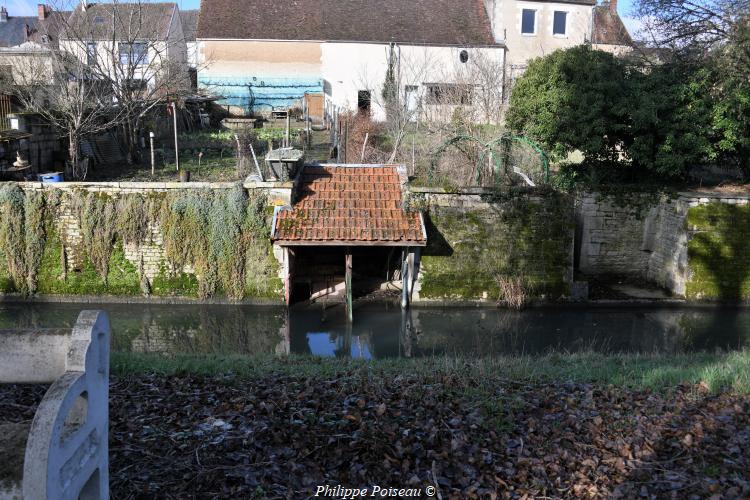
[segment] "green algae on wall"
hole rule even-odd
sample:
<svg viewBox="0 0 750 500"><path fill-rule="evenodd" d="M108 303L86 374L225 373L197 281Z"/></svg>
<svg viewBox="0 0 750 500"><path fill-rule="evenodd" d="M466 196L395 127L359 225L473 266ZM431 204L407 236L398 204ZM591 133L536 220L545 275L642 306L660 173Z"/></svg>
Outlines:
<svg viewBox="0 0 750 500"><path fill-rule="evenodd" d="M687 228L691 236L688 243L688 257L690 276L686 286L686 297L690 299L717 300L728 302L740 301L750 299L750 252L747 247L750 240L750 205L740 205L717 202L691 207L686 219Z"/></svg>
<svg viewBox="0 0 750 500"><path fill-rule="evenodd" d="M440 298L474 300L485 298L492 300L499 299L500 290L497 281L501 277L520 278L531 297L559 298L569 292L568 278L572 264L571 248L573 239L573 204L571 199L556 193L551 193L542 198L519 195L507 200L498 199L491 202L488 208L480 206L474 208L452 207L431 207L425 217L428 235L428 244L423 253L421 268L423 273L420 297L428 299Z"/></svg>
<svg viewBox="0 0 750 500"><path fill-rule="evenodd" d="M217 190L181 190L170 193L119 193L89 192L82 189L25 191L16 185L3 187L4 197L0 197L0 212L17 214L12 225L5 223L0 240L0 293L79 295L116 295L129 296L148 295L207 298L223 295L233 299L252 298L281 298L283 286L278 276L279 266L273 255L265 196L247 193L241 186ZM197 217L186 217L180 206L198 207ZM160 271L155 275L145 273L145 258ZM166 248L170 243L172 248L187 249L185 259ZM9 272L8 257L14 258L15 274ZM142 245L149 245L148 255L141 254ZM152 228L162 234L154 236ZM129 245L126 253L124 239Z"/></svg>
<svg viewBox="0 0 750 500"><path fill-rule="evenodd" d="M107 275L105 280L96 270L90 260L85 259L78 269L64 272L61 253L62 246L57 239L51 241L46 245L39 271L39 281L38 292L42 294L81 295L109 295L128 296L139 295L141 291L139 274L135 266L126 259L120 241L116 244L109 258Z"/></svg>

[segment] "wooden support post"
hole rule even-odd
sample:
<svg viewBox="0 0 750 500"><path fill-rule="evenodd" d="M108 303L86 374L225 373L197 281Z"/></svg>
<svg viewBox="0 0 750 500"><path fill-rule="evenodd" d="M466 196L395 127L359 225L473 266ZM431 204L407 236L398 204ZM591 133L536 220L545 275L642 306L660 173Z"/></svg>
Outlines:
<svg viewBox="0 0 750 500"><path fill-rule="evenodd" d="M151 170L151 175L154 176L155 174L155 160L154 143L154 139L155 135L153 131L149 131L150 148Z"/></svg>
<svg viewBox="0 0 750 500"><path fill-rule="evenodd" d="M401 305L402 309L407 309L409 306L409 288L410 278L409 274L410 270L408 258L409 258L409 252L408 247L404 247L402 254L402 264L401 268L402 282L402 292Z"/></svg>
<svg viewBox="0 0 750 500"><path fill-rule="evenodd" d="M177 118L177 113L176 102L171 102L173 118L174 134L175 155L176 169L179 173L179 158L178 141Z"/></svg>
<svg viewBox="0 0 750 500"><path fill-rule="evenodd" d="M351 249L347 248L345 258L345 283L346 305L347 319L350 324L353 320L353 310L352 287L352 258Z"/></svg>
<svg viewBox="0 0 750 500"><path fill-rule="evenodd" d="M292 255L290 249L287 247L283 247L283 266L284 280L285 302L289 307L291 298L292 274Z"/></svg>

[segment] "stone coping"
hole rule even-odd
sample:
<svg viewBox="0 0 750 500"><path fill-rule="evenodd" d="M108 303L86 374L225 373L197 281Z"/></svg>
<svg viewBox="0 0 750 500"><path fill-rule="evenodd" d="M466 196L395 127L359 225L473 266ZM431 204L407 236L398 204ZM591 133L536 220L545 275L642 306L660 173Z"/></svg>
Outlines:
<svg viewBox="0 0 750 500"><path fill-rule="evenodd" d="M76 303L99 304L130 304L153 305L246 305L264 307L277 307L285 304L283 299L264 298L235 300L223 298L215 298L202 300L195 298L175 296L157 297L100 295L102 296L80 295L38 295L31 297L25 297L18 294L0 294L0 303Z"/></svg>
<svg viewBox="0 0 750 500"><path fill-rule="evenodd" d="M65 182L53 183L31 182L16 182L16 184L23 188L36 189L73 189L77 188L122 189L158 190L173 189L229 189L234 187L239 183L235 182ZM294 186L292 182L275 182L267 181L265 182L243 182L242 185L244 189L261 189L265 188L290 189Z"/></svg>
<svg viewBox="0 0 750 500"><path fill-rule="evenodd" d="M456 195L473 195L492 194L497 191L491 188L477 187L458 188L455 190L449 190L439 187L417 186L408 186L408 190L413 193L439 194Z"/></svg>
<svg viewBox="0 0 750 500"><path fill-rule="evenodd" d="M735 199L750 200L750 193L720 193L712 192L690 191L685 191L681 192L677 192L679 196L687 198L695 198L699 199L703 198L712 199Z"/></svg>

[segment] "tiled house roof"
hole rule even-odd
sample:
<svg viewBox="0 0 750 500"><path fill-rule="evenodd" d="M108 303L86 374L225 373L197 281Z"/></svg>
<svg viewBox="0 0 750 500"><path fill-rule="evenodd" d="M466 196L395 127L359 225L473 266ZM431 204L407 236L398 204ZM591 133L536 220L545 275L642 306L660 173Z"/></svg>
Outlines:
<svg viewBox="0 0 750 500"><path fill-rule="evenodd" d="M633 46L633 41L627 29L621 19L618 13L608 5L594 6L593 31L592 42L595 44L612 45Z"/></svg>
<svg viewBox="0 0 750 500"><path fill-rule="evenodd" d="M180 15L183 32L186 42L196 41L197 27L199 15L199 10L181 10Z"/></svg>
<svg viewBox="0 0 750 500"><path fill-rule="evenodd" d="M244 0L202 0L198 31L198 39L304 40L327 41L383 42L447 45L495 45L490 20L481 0L255 0L251 3Z"/></svg>
<svg viewBox="0 0 750 500"><path fill-rule="evenodd" d="M363 245L424 246L426 241L421 215L416 212L405 212L402 206L401 177L397 166L306 166L300 175L297 200L292 210L283 210L277 213L272 240L283 245Z"/></svg>
<svg viewBox="0 0 750 500"><path fill-rule="evenodd" d="M106 40L113 38L121 40L164 40L168 38L173 16L178 15L177 5L173 3L123 3L113 4L107 3L95 4L87 4L85 11L79 4L70 17L68 24L62 38L79 39Z"/></svg>
<svg viewBox="0 0 750 500"><path fill-rule="evenodd" d="M18 46L27 41L30 41L42 44L47 43L55 47L57 42L58 34L64 23L63 19L71 13L68 12L50 12L47 18L41 20L36 16L8 16L5 21L0 22L0 47L13 47ZM26 28L27 24L29 28L28 37L26 35ZM46 35L47 42L42 38Z"/></svg>

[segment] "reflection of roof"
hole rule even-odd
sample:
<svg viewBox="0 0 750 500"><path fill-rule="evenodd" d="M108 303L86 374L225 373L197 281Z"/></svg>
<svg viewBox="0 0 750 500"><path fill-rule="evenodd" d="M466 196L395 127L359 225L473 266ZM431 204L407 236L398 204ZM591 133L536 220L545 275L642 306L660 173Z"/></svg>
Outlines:
<svg viewBox="0 0 750 500"><path fill-rule="evenodd" d="M199 10L186 10L180 11L180 15L184 37L187 42L191 42L196 40L197 29Z"/></svg>
<svg viewBox="0 0 750 500"><path fill-rule="evenodd" d="M632 46L633 42L631 37L628 31L617 12L610 8L609 4L594 7L593 32L593 44L613 45Z"/></svg>
<svg viewBox="0 0 750 500"><path fill-rule="evenodd" d="M298 199L292 210L283 210L277 213L273 237L276 242L283 245L359 245L424 246L426 241L421 215L416 212L405 212L402 206L402 173L399 167L388 165L358 166L327 166L306 166L301 173L298 188Z"/></svg>
<svg viewBox="0 0 750 500"><path fill-rule="evenodd" d="M198 24L198 39L310 40L327 41L394 42L447 45L496 45L489 20L482 0L257 0L250 3L245 0L202 0L200 18Z"/></svg>
<svg viewBox="0 0 750 500"><path fill-rule="evenodd" d="M177 13L177 7L175 3L154 3L138 2L140 3L96 4L88 4L84 11L79 4L73 12L71 16L63 38L74 39L108 39L114 37L120 40L164 40L168 38L172 17Z"/></svg>

